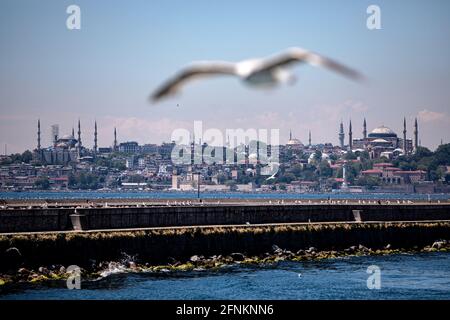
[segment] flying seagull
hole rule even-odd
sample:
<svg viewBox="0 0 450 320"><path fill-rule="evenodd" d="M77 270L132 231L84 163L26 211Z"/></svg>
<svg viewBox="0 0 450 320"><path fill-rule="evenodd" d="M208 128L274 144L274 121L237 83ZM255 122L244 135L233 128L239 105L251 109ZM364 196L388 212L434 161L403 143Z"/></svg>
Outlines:
<svg viewBox="0 0 450 320"><path fill-rule="evenodd" d="M189 81L201 77L223 75L237 76L246 83L258 87L272 87L280 83L291 83L295 82L295 76L286 69L291 66L296 62L308 63L314 66L324 67L355 80L363 79L362 75L350 68L335 61L310 51L295 47L286 50L278 54L266 58L246 60L235 63L223 61L206 61L194 63L184 68L172 78L167 81L152 94L151 99L154 102L174 94L179 91L180 87Z"/></svg>
<svg viewBox="0 0 450 320"><path fill-rule="evenodd" d="M275 162L271 162L268 164L268 168L270 168L270 170L269 174L271 174L271 176L266 179L266 181L273 180L274 180L278 172L279 168L279 163Z"/></svg>

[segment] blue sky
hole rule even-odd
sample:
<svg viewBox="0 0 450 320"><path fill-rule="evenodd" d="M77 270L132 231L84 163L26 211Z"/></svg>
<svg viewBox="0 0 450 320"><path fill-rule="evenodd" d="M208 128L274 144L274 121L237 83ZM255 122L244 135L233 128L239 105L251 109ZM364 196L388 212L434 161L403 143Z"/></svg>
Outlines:
<svg viewBox="0 0 450 320"><path fill-rule="evenodd" d="M352 119L355 137L361 136L363 116L367 118L369 130L383 123L401 134L403 116L407 118L411 136L414 116L419 118L422 144L434 149L442 140L450 143L450 43L450 1L391 0L295 1L108 1L104 0L86 1L39 1L1 0L0 5L0 146L7 144L10 153L36 147L36 120L41 119L44 146L50 143L50 124L59 123L61 134L69 133L80 117L83 128L83 141L88 147L93 144L93 121L98 120L100 146L109 146L113 140L113 127L117 125L119 140L136 140L141 143L158 143L169 140L174 128L192 128L194 120L203 120L205 128L279 128L282 142L288 137L290 127L295 137L307 142L308 130L312 131L313 142L338 142L337 131L341 119L347 124ZM334 58L363 72L369 79L367 84L355 83L327 71L307 66L297 66L294 71L298 78L297 84L266 92L250 89L235 79L220 78L192 83L185 87L181 95L157 105L148 104L147 97L159 84L183 66L194 60L238 60L269 55L292 46L300 46ZM382 30L366 29L367 8L371 3L381 7ZM81 7L81 30L68 30L65 23L68 16L66 9L71 3Z"/></svg>

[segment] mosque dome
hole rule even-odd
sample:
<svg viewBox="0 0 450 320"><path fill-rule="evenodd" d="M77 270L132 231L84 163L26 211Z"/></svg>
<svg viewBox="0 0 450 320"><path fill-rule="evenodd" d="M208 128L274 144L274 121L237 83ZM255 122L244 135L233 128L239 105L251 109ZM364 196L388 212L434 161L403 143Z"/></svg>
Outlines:
<svg viewBox="0 0 450 320"><path fill-rule="evenodd" d="M55 145L59 148L68 148L69 144L68 146L68 143L64 142L59 142Z"/></svg>
<svg viewBox="0 0 450 320"><path fill-rule="evenodd" d="M397 138L397 134L394 131L387 127L383 125L383 126L378 127L371 131L368 136L370 137L368 138Z"/></svg>
<svg viewBox="0 0 450 320"><path fill-rule="evenodd" d="M297 145L303 145L301 141L297 139L293 138L289 140L286 145L292 146Z"/></svg>
<svg viewBox="0 0 450 320"><path fill-rule="evenodd" d="M69 140L74 138L70 135L68 134L66 135L64 135L60 138L63 140Z"/></svg>
<svg viewBox="0 0 450 320"><path fill-rule="evenodd" d="M74 137L74 136L70 134L65 134L67 135L64 135L57 140L56 146L60 148L65 148L63 149L70 148L68 149L75 147L77 141Z"/></svg>
<svg viewBox="0 0 450 320"><path fill-rule="evenodd" d="M374 143L388 143L390 142L386 140L381 138L378 138L372 141Z"/></svg>

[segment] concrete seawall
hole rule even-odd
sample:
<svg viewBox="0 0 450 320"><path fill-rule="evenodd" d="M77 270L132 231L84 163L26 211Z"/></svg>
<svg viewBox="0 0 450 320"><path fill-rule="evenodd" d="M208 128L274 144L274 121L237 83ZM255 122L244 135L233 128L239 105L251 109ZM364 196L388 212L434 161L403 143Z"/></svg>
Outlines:
<svg viewBox="0 0 450 320"><path fill-rule="evenodd" d="M240 252L251 255L271 251L272 245L295 251L313 246L320 250L339 250L360 244L370 248L381 248L389 244L394 248L411 248L418 246L430 245L433 241L441 239L450 239L450 221L445 221L416 222L316 223L249 226L219 226L164 228L108 231L66 232L13 234L0 235L0 253L4 253L10 248L16 248L20 253L21 264L30 267L55 264L87 266L95 261L118 261L124 253L137 256L137 260L154 263L169 263L172 258L183 261L195 254L209 255L224 255L236 252ZM7 260L3 257L0 267L6 268Z"/></svg>
<svg viewBox="0 0 450 320"><path fill-rule="evenodd" d="M57 231L80 230L115 229L187 226L229 225L248 224L281 223L370 221L412 221L435 220L450 220L450 204L366 205L357 204L339 205L318 204L314 205L260 205L256 204L240 205L210 205L172 206L123 207L99 208L76 208L18 209L0 210L0 233L17 232Z"/></svg>

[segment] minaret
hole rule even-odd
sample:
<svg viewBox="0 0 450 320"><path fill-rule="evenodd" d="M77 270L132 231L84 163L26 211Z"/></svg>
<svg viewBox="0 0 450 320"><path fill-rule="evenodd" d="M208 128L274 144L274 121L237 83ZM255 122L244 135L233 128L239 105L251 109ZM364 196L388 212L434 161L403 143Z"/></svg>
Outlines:
<svg viewBox="0 0 450 320"><path fill-rule="evenodd" d="M344 149L344 141L345 137L343 124L341 120L340 127L339 137L340 145L341 149Z"/></svg>
<svg viewBox="0 0 450 320"><path fill-rule="evenodd" d="M38 119L38 125L37 123L38 128L37 135L37 150L40 151L41 147L41 134L40 123L40 119Z"/></svg>
<svg viewBox="0 0 450 320"><path fill-rule="evenodd" d="M72 126L72 136L74 139L75 136L74 129Z"/></svg>
<svg viewBox="0 0 450 320"><path fill-rule="evenodd" d="M406 125L406 118L404 118L404 122L403 137L403 151L406 156L408 150L407 149L407 143L406 136L407 132Z"/></svg>
<svg viewBox="0 0 450 320"><path fill-rule="evenodd" d="M289 140L292 140L292 132L290 129Z"/></svg>
<svg viewBox="0 0 450 320"><path fill-rule="evenodd" d="M82 145L81 136L81 127L80 120L78 120L78 147L80 150Z"/></svg>
<svg viewBox="0 0 450 320"><path fill-rule="evenodd" d="M94 135L94 153L97 153L97 124L95 120Z"/></svg>
<svg viewBox="0 0 450 320"><path fill-rule="evenodd" d="M311 131L309 131L309 147L311 147L312 146L311 141Z"/></svg>
<svg viewBox="0 0 450 320"><path fill-rule="evenodd" d="M366 120L364 117L363 128L363 138L366 139L367 137L367 127Z"/></svg>
<svg viewBox="0 0 450 320"><path fill-rule="evenodd" d="M418 123L417 118L415 118L414 133L414 152L417 152L418 146Z"/></svg>
<svg viewBox="0 0 450 320"><path fill-rule="evenodd" d="M113 147L113 151L117 151L117 132L115 127L114 130L114 140Z"/></svg>
<svg viewBox="0 0 450 320"><path fill-rule="evenodd" d="M350 119L349 126L349 149L351 152L353 148L352 133L352 124Z"/></svg>

